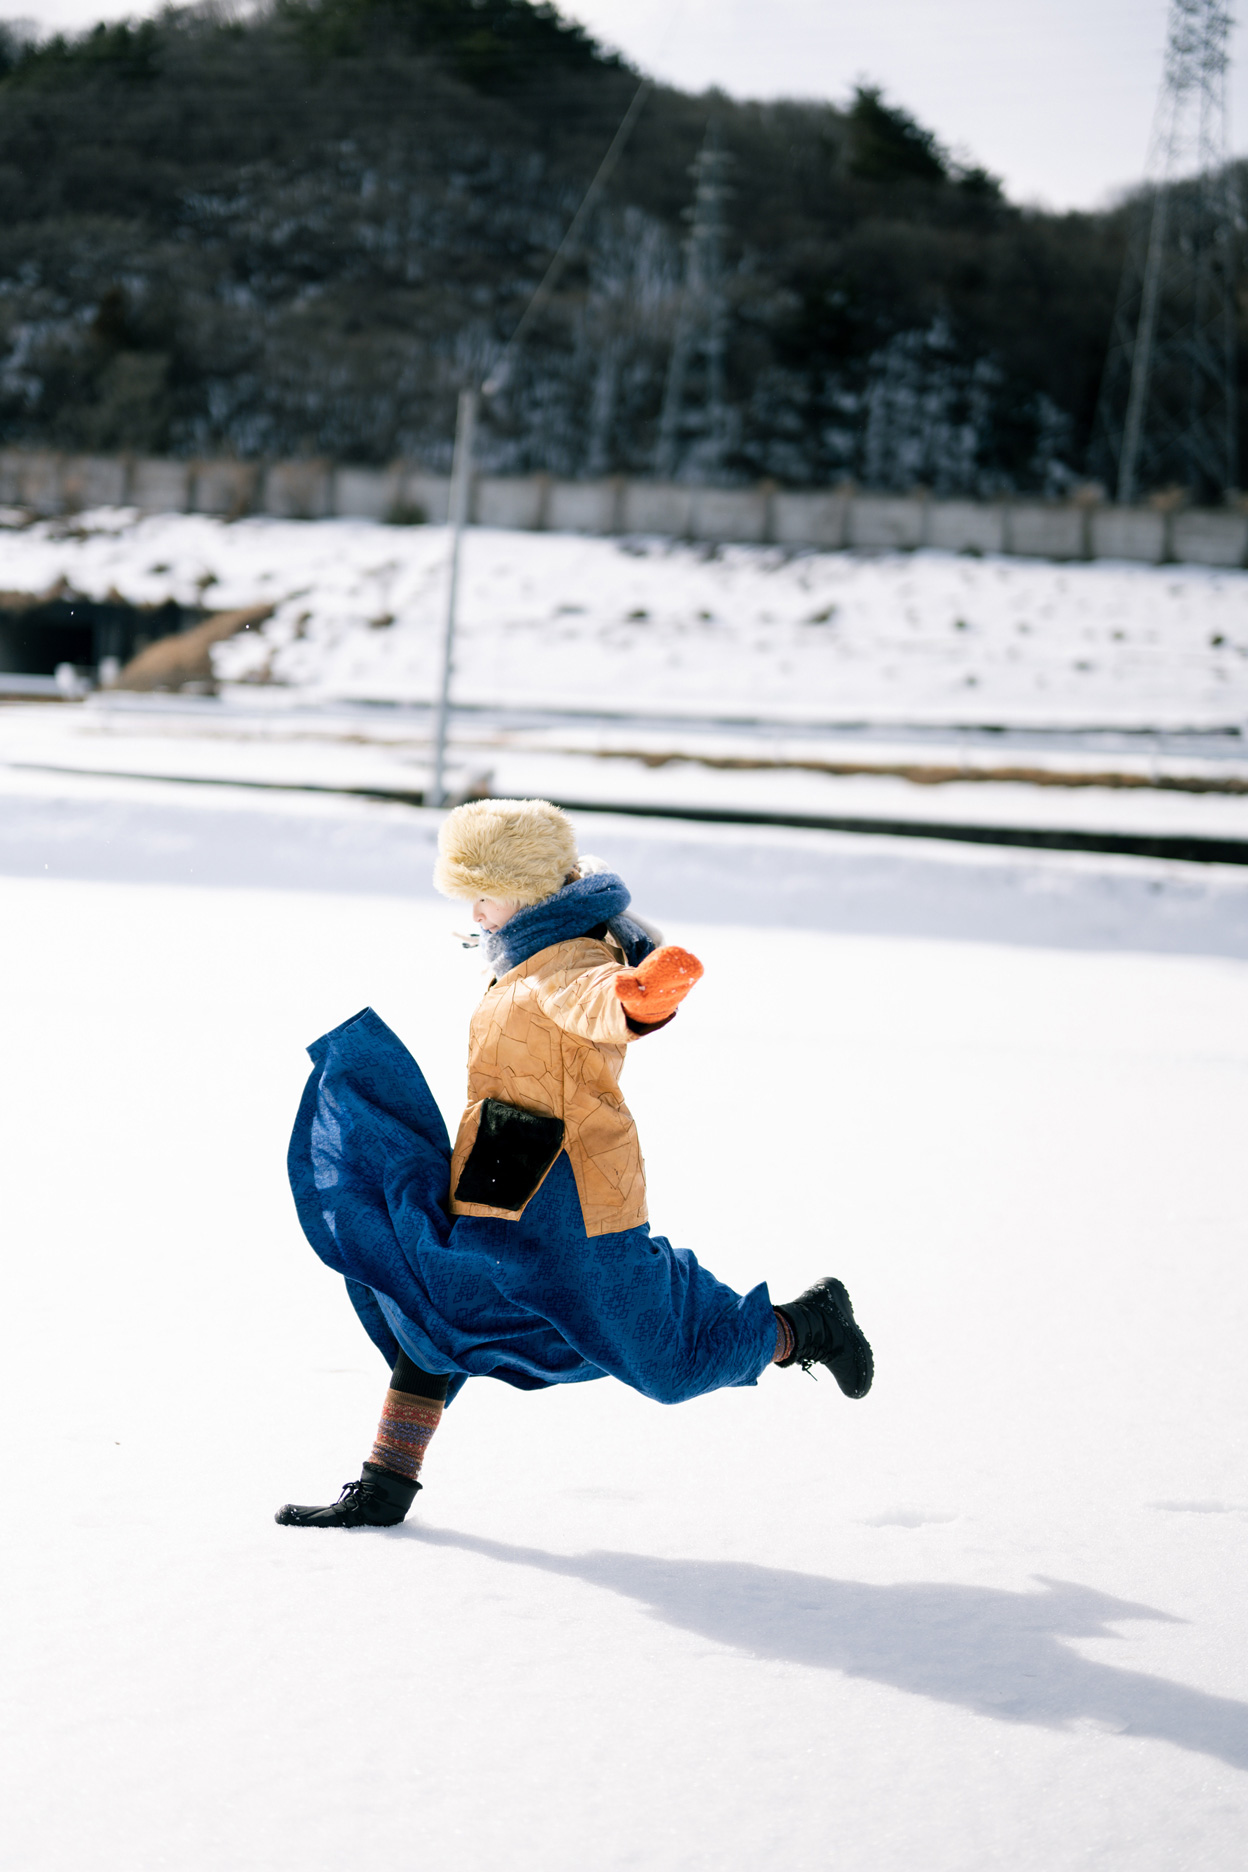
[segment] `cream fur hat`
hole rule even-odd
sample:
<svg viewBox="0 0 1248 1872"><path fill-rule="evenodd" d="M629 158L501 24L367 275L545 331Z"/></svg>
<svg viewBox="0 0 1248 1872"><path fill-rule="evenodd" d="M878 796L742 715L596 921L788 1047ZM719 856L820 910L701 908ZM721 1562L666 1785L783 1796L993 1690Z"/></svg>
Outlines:
<svg viewBox="0 0 1248 1872"><path fill-rule="evenodd" d="M578 865L575 835L566 813L545 800L485 800L467 802L449 813L440 830L434 876L435 888L450 898L473 901L483 896L530 906L558 891Z"/></svg>

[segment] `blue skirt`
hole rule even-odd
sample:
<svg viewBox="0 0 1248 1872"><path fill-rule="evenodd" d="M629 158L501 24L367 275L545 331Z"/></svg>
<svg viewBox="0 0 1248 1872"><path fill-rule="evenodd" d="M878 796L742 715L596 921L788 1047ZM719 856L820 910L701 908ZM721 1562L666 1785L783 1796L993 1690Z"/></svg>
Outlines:
<svg viewBox="0 0 1248 1872"><path fill-rule="evenodd" d="M647 1227L587 1237L571 1164L562 1154L518 1220L448 1216L451 1140L420 1068L396 1035L368 1008L309 1047L313 1068L296 1117L287 1164L303 1232L320 1258L343 1277L363 1325L390 1365L401 1348L424 1371L451 1376L450 1396L472 1375L492 1376L522 1389L614 1376L656 1401L674 1404L724 1386L753 1384L775 1354L776 1322L765 1283L742 1297Z"/></svg>

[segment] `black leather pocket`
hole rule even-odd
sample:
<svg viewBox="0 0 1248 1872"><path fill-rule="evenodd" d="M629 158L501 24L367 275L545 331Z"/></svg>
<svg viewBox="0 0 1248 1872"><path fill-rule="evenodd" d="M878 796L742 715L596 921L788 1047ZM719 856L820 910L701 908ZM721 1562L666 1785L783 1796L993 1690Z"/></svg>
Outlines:
<svg viewBox="0 0 1248 1872"><path fill-rule="evenodd" d="M461 1172L455 1192L455 1200L509 1210L519 1210L530 1200L562 1148L565 1128L561 1119L524 1110L494 1099L483 1101L476 1139Z"/></svg>

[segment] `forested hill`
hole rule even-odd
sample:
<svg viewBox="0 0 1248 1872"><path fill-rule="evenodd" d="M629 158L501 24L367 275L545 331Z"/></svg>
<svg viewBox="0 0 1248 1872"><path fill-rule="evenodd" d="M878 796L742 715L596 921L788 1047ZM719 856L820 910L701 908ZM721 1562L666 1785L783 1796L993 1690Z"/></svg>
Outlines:
<svg viewBox="0 0 1248 1872"><path fill-rule="evenodd" d="M637 86L637 75L549 7L520 0L280 0L244 20L196 9L32 45L10 30L0 43L0 439L83 449L382 461L398 455L446 464L456 387L488 369L523 308ZM693 165L713 120L729 182L723 250L724 426L707 436L707 366L696 321L676 442L680 473L725 478L966 490L1060 489L1081 477L1121 257L1120 216L1044 215L1009 205L989 175L960 166L906 113L870 89L842 102L747 103L656 89L572 264L490 415L482 450L495 469L652 473L681 294Z"/></svg>

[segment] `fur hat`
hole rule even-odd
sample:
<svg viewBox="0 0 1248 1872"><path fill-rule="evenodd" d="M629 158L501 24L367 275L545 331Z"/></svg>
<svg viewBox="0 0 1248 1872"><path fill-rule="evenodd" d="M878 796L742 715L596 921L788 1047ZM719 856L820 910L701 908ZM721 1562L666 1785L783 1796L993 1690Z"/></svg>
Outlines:
<svg viewBox="0 0 1248 1872"><path fill-rule="evenodd" d="M575 835L567 814L546 801L487 799L467 802L451 811L440 828L434 876L435 888L448 897L470 901L482 897L513 901L523 906L534 904L558 891L578 865Z"/></svg>

